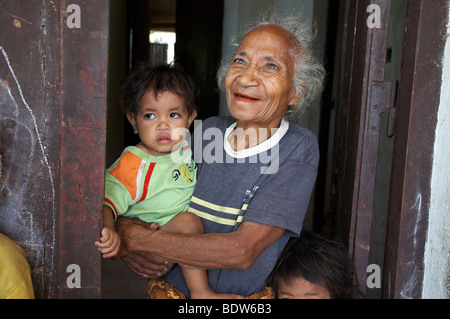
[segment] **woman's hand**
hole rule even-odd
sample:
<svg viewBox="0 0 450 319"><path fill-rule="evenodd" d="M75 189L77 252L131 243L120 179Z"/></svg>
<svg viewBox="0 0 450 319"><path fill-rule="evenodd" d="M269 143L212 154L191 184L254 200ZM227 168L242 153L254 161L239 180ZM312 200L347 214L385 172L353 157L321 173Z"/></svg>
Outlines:
<svg viewBox="0 0 450 319"><path fill-rule="evenodd" d="M151 254L144 252L133 252L121 258L132 272L140 276L148 278L160 277L165 275L171 268L174 264L163 260Z"/></svg>
<svg viewBox="0 0 450 319"><path fill-rule="evenodd" d="M134 273L141 276L149 278L164 276L173 266L173 263L168 262L149 253L141 251L134 252L130 252L127 247L133 246L133 241L138 240L136 237L133 237L133 228L140 227L146 228L149 232L153 232L159 228L159 225L155 223L146 223L137 219L119 218L116 222L117 230L121 237L121 248L118 257L123 260L130 270Z"/></svg>

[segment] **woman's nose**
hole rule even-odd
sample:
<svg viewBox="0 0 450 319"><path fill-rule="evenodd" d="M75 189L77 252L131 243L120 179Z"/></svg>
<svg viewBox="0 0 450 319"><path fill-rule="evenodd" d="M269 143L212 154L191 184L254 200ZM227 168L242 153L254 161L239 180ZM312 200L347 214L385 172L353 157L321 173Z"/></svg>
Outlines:
<svg viewBox="0 0 450 319"><path fill-rule="evenodd" d="M253 86L258 85L257 73L256 69L252 66L251 66L242 71L241 75L238 78L240 85L245 86Z"/></svg>

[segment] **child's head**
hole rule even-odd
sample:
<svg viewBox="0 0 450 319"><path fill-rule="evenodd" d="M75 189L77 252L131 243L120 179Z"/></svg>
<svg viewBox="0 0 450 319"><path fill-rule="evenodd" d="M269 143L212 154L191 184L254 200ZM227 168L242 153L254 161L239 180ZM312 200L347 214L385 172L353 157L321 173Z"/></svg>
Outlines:
<svg viewBox="0 0 450 319"><path fill-rule="evenodd" d="M151 90L156 98L160 93L169 92L183 97L185 101L185 106L190 116L197 111L195 101L196 95L195 86L191 78L177 66L173 64L153 67L148 64L142 63L133 70L121 84L124 91L124 105L126 113L131 113L135 114L138 110L140 102L144 94Z"/></svg>
<svg viewBox="0 0 450 319"><path fill-rule="evenodd" d="M272 272L267 280L267 284L274 290L276 298L281 299L330 299L357 298L361 297L354 270L353 264L345 247L338 241L332 241L313 233L303 232L299 238L291 238L276 264Z"/></svg>
<svg viewBox="0 0 450 319"><path fill-rule="evenodd" d="M168 65L153 67L146 64L142 64L131 72L129 76L121 83L124 91L124 106L127 117L133 128L135 133L139 135L141 142L139 146L151 154L156 156L170 153L175 145L184 139L186 133L197 113L195 103L196 92L194 83L189 76L176 66Z"/></svg>

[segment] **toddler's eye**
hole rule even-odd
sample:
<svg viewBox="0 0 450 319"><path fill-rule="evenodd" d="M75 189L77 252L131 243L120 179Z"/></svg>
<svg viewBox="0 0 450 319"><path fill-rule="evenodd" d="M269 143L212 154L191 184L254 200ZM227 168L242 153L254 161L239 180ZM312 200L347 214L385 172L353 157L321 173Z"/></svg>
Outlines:
<svg viewBox="0 0 450 319"><path fill-rule="evenodd" d="M156 116L152 113L148 113L150 114L146 114L145 117L147 119L154 119L155 117Z"/></svg>
<svg viewBox="0 0 450 319"><path fill-rule="evenodd" d="M176 113L171 113L170 116L172 118L179 118L180 116L180 114Z"/></svg>

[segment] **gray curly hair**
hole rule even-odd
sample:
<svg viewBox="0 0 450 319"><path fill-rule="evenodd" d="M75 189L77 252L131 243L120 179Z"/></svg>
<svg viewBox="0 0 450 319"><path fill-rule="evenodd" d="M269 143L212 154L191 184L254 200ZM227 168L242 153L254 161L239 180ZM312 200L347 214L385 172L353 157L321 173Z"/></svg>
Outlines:
<svg viewBox="0 0 450 319"><path fill-rule="evenodd" d="M277 25L281 27L291 34L295 38L290 40L292 43L291 53L294 61L294 72L293 79L295 92L301 97L299 104L289 106L288 112L296 112L300 110L304 104L310 103L322 93L325 74L325 70L322 64L313 52L313 42L315 37L315 33L309 22L304 22L300 15L293 14L291 15L283 15L278 13L273 9L268 9L260 14L256 22L246 28L232 39L231 45L238 47L243 38L252 30L264 25ZM221 90L225 90L225 78L231 62L231 58L225 58L222 61L217 74L218 85ZM296 45L300 42L300 46Z"/></svg>

